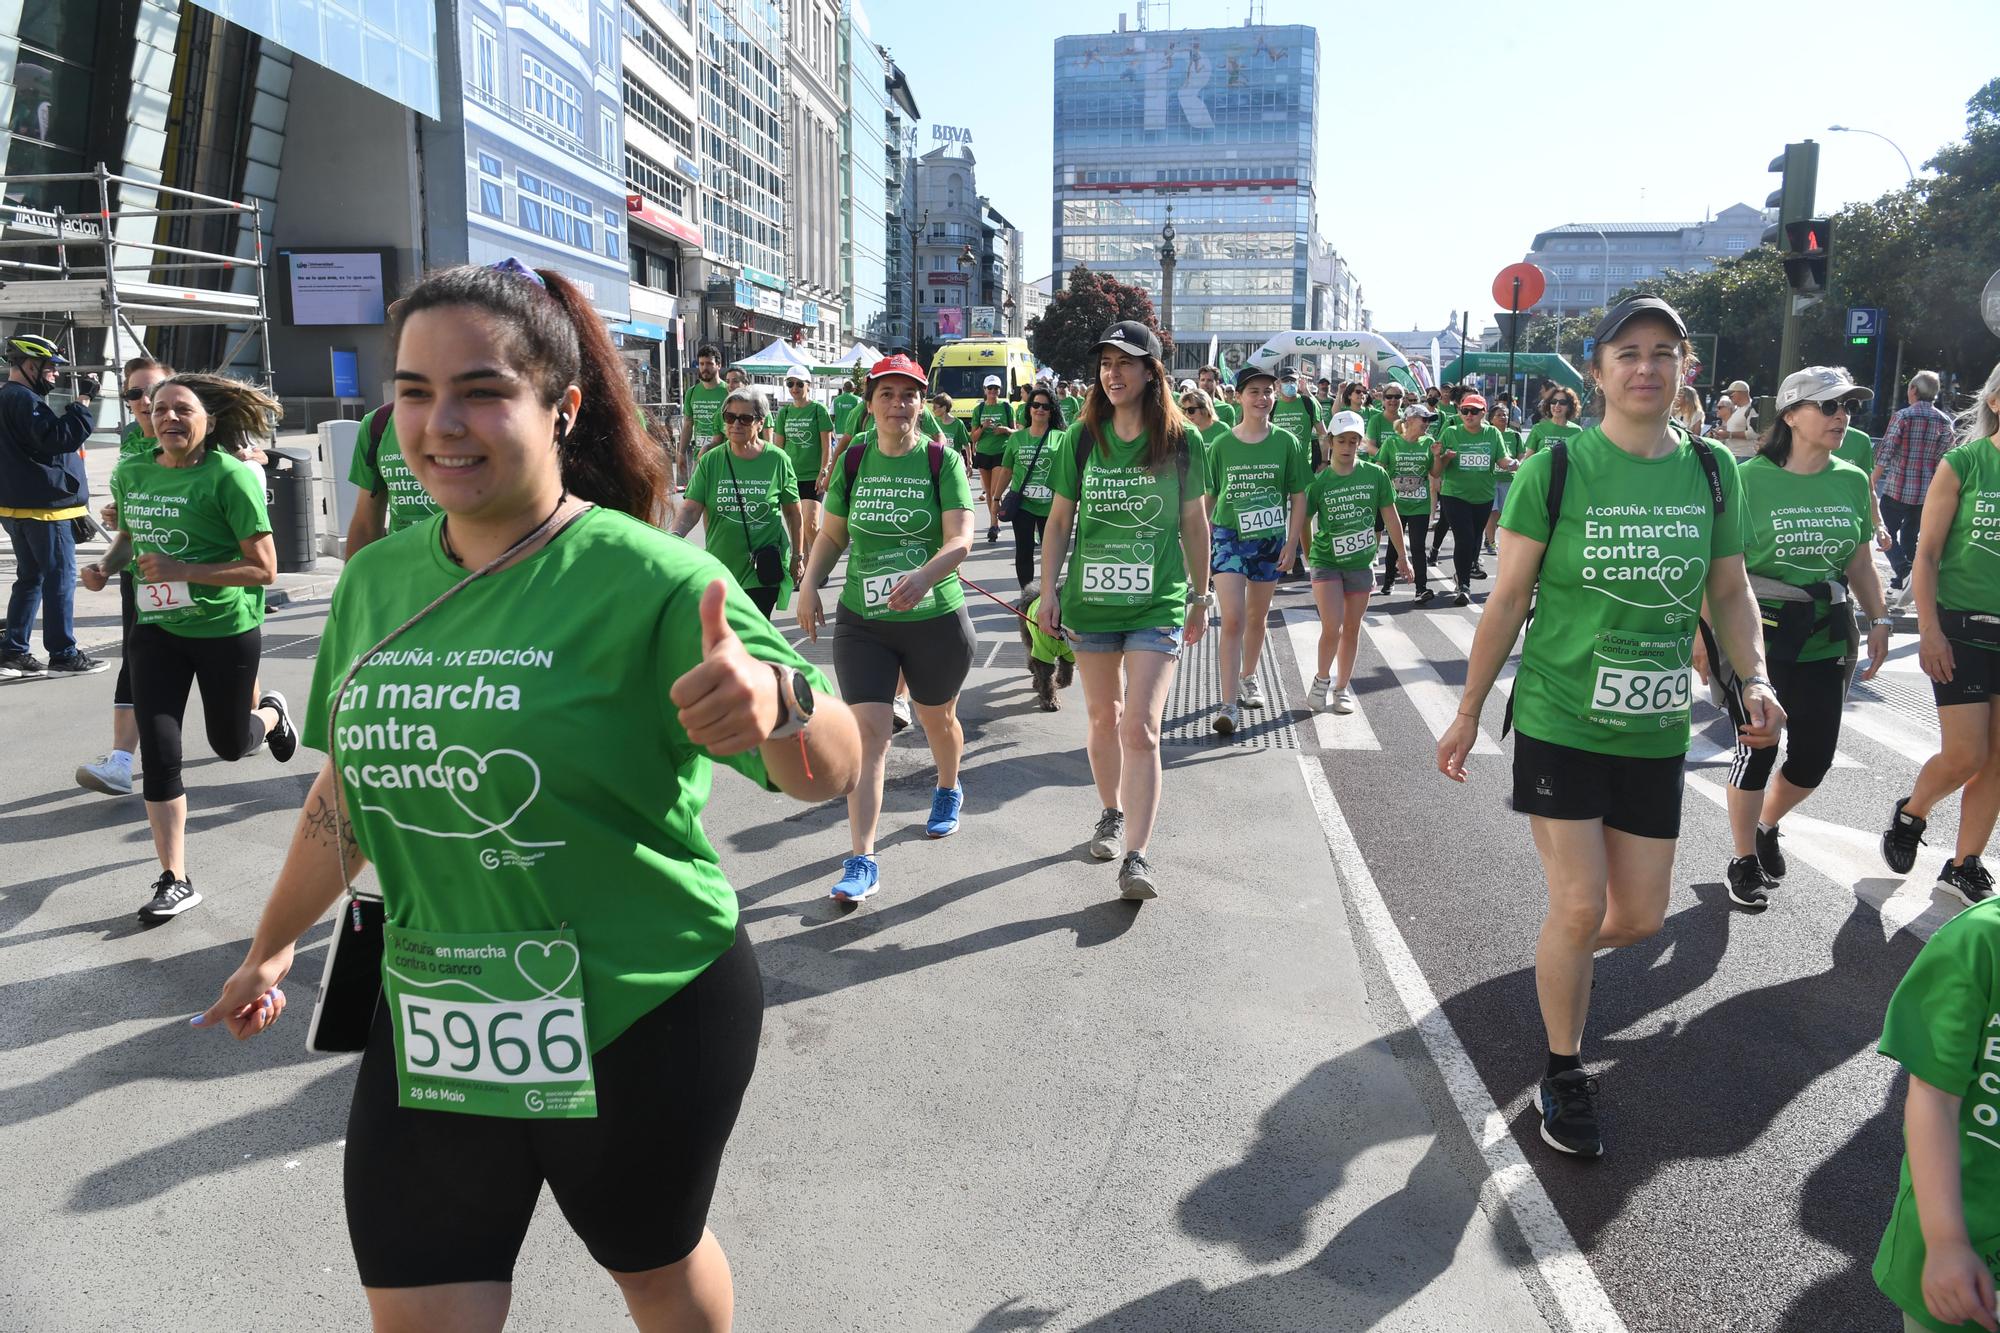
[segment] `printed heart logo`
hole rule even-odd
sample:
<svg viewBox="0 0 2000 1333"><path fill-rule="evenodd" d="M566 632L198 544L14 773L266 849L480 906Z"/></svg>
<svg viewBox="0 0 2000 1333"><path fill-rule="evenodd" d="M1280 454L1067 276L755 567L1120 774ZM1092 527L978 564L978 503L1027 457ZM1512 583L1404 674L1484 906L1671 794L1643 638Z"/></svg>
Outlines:
<svg viewBox="0 0 2000 1333"><path fill-rule="evenodd" d="M1134 557L1137 561L1150 564L1154 559L1156 552L1156 546L1150 542L1133 543L1132 552Z"/></svg>
<svg viewBox="0 0 2000 1333"><path fill-rule="evenodd" d="M1162 497L1156 494L1147 497L1136 514L1138 525L1144 527L1151 527L1160 519L1165 509L1165 503Z"/></svg>
<svg viewBox="0 0 2000 1333"><path fill-rule="evenodd" d="M560 998L560 993L580 968L580 954L574 942L561 939L547 942L528 940L517 945L513 957L515 966L524 979L539 992L538 998Z"/></svg>
<svg viewBox="0 0 2000 1333"><path fill-rule="evenodd" d="M1691 560L1681 557L1668 557L1659 561L1654 570L1655 576L1669 589L1679 586L1688 580L1691 575L1698 576L1701 569L1705 567L1706 560Z"/></svg>
<svg viewBox="0 0 2000 1333"><path fill-rule="evenodd" d="M538 765L526 754L510 748L497 749L483 755L464 745L454 744L439 749L436 764L451 773L453 779L444 788L454 803L486 832L501 832L514 823L539 794L541 783ZM510 786L517 789L525 785L526 793L497 819L482 811L492 808L491 801L502 799L496 792ZM454 754L464 758L454 761Z"/></svg>
<svg viewBox="0 0 2000 1333"><path fill-rule="evenodd" d="M188 534L183 531L175 529L154 529L148 540L153 545L157 547L160 554L177 557L186 553L189 542Z"/></svg>

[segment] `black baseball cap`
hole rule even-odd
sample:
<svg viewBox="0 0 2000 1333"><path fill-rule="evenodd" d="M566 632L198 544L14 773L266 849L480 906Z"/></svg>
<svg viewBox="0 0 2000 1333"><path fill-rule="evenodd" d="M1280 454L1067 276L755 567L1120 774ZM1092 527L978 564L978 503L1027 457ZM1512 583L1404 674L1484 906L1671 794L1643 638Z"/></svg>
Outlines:
<svg viewBox="0 0 2000 1333"><path fill-rule="evenodd" d="M1256 379L1269 379L1275 382L1279 377L1276 371L1268 368L1247 364L1236 372L1234 379L1234 386L1239 392Z"/></svg>
<svg viewBox="0 0 2000 1333"><path fill-rule="evenodd" d="M1131 356L1163 359L1163 346L1153 331L1138 321L1126 320L1113 324L1097 340L1095 347L1113 346Z"/></svg>
<svg viewBox="0 0 2000 1333"><path fill-rule="evenodd" d="M1664 319L1680 338L1688 337L1685 322L1675 309L1663 299L1653 296L1636 296L1613 306L1599 323L1592 335L1595 342L1602 343L1611 339L1630 321L1642 315L1652 314Z"/></svg>

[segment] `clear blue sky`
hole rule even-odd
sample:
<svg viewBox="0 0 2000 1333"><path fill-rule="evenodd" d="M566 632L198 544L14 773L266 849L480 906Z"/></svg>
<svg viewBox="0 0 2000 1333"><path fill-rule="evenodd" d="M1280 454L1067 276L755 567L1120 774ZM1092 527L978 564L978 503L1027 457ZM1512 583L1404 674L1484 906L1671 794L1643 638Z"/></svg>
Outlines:
<svg viewBox="0 0 2000 1333"><path fill-rule="evenodd" d="M1941 145L1963 135L1965 100L2000 69L1993 57L1995 0L1930 0L1903 11L1871 3L1684 0L1672 6L1501 0L1441 0L1382 8L1356 26L1357 8L1298 0L1266 0L1264 21L1316 25L1321 49L1319 211L1321 231L1355 267L1378 328L1442 327L1453 308L1489 317L1492 274L1523 256L1537 231L1566 222L1692 220L1740 201L1759 206L1779 180L1764 169L1786 142L1810 137L1821 142L1818 202L1823 212L1894 189L1908 178L1892 147L1868 135L1827 133L1831 123L1870 128L1898 142L1917 169ZM906 72L924 120L972 130L980 190L1023 231L1030 279L1050 271L1053 39L1064 34L1114 31L1122 10L1136 26L1137 0L862 0L876 35ZM1248 0L1175 0L1152 6L1154 28L1239 26L1249 12Z"/></svg>

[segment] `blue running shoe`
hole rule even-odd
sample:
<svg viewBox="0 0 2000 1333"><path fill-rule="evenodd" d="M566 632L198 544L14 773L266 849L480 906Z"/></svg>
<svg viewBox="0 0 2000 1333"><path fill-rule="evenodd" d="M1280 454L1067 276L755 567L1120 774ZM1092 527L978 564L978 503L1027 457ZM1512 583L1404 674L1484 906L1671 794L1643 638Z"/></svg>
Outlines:
<svg viewBox="0 0 2000 1333"><path fill-rule="evenodd" d="M928 836L935 839L949 836L959 830L959 818L964 798L962 786L956 786L950 789L936 789L927 828Z"/></svg>
<svg viewBox="0 0 2000 1333"><path fill-rule="evenodd" d="M857 902L875 893L879 887L879 867L872 856L856 855L845 858L842 875L830 891L830 896L839 901Z"/></svg>

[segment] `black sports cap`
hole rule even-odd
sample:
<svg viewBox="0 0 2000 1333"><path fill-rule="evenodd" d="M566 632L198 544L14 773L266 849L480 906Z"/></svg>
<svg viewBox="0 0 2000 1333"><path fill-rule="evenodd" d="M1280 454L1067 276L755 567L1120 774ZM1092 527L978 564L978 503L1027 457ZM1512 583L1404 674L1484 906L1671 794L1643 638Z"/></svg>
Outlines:
<svg viewBox="0 0 2000 1333"><path fill-rule="evenodd" d="M1603 343L1613 338L1628 323L1641 315L1652 314L1663 318L1680 338L1688 337L1685 322L1675 309L1663 299L1653 296L1637 296L1612 306L1591 335L1596 343Z"/></svg>
<svg viewBox="0 0 2000 1333"><path fill-rule="evenodd" d="M1138 321L1126 320L1112 324L1096 342L1095 347L1113 346L1131 356L1163 359L1163 346L1153 331Z"/></svg>
<svg viewBox="0 0 2000 1333"><path fill-rule="evenodd" d="M1234 386L1239 392L1256 379L1269 379L1275 382L1280 378L1277 372L1272 369L1246 364L1234 376Z"/></svg>

